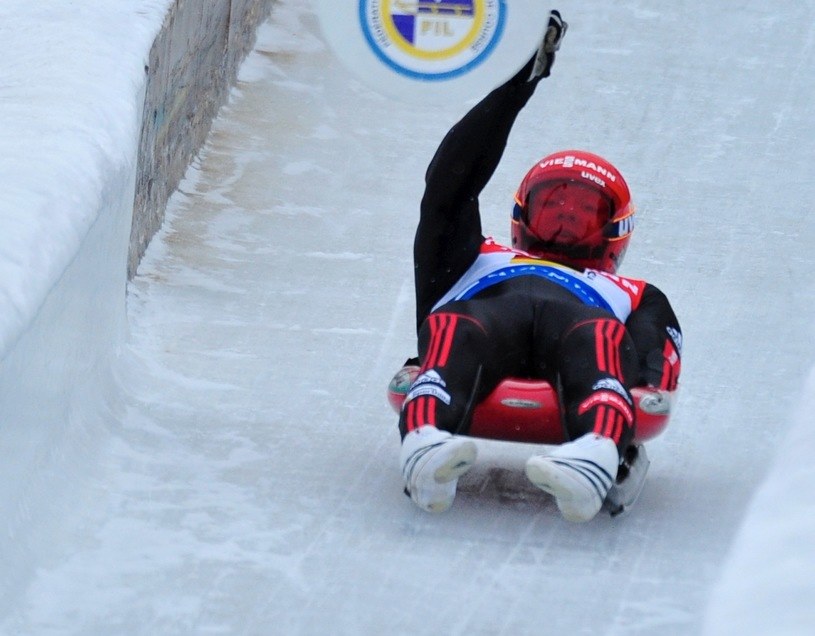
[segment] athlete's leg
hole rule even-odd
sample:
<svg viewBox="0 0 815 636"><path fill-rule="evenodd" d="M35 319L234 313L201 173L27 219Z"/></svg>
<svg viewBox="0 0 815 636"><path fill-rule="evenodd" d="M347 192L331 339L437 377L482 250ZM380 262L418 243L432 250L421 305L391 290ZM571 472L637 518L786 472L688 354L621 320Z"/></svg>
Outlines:
<svg viewBox="0 0 815 636"><path fill-rule="evenodd" d="M472 439L454 434L468 432L474 405L504 377L503 369L516 370L506 362L514 357L506 355L506 342L513 339L518 330L509 328L512 302L495 302L486 299L450 304L430 315L421 328L419 336L420 372L407 393L400 417L399 426L402 439L400 462L406 492L417 505L430 512L442 512L451 506L455 496L458 478L470 469L476 458L476 447ZM497 327L495 312L506 319Z"/></svg>
<svg viewBox="0 0 815 636"><path fill-rule="evenodd" d="M633 345L622 323L604 312L572 304L567 306L550 307L536 326L548 362L557 369L564 412L564 423L569 441L548 454L532 456L526 464L526 474L534 484L553 495L561 512L566 519L579 522L588 521L597 514L617 476L621 456L633 436L635 423L633 403L626 379L635 377L637 363ZM560 333L556 346L545 347L545 343L552 342L551 333ZM572 324L562 322L568 316Z"/></svg>
<svg viewBox="0 0 815 636"><path fill-rule="evenodd" d="M474 317L456 312L441 311L430 315L424 323L419 333L419 348L420 370L405 399L399 424L402 437L421 426L430 425L452 433L458 432L466 415L467 407L477 383L482 359L487 347L487 335L484 326Z"/></svg>
<svg viewBox="0 0 815 636"><path fill-rule="evenodd" d="M475 405L493 390L503 378L521 373L529 355L531 322L524 323L522 300L510 297L498 297L451 303L429 316L419 333L420 372L407 394L403 407L399 424L402 437L421 426L430 425L453 433L464 434L468 432Z"/></svg>
<svg viewBox="0 0 815 636"><path fill-rule="evenodd" d="M637 361L634 346L622 323L614 318L606 316L584 319L575 324L563 335L559 355L559 371L566 429L570 439L576 439L589 432L612 439L621 455L633 438L635 423L634 417L635 411L629 388L637 376Z"/></svg>

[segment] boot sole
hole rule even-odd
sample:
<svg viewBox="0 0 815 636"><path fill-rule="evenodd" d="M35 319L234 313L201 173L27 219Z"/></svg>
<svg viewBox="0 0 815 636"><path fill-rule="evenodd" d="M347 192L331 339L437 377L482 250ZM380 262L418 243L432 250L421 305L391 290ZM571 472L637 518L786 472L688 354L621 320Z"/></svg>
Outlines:
<svg viewBox="0 0 815 636"><path fill-rule="evenodd" d="M433 474L434 480L438 483L443 484L457 479L469 470L475 462L477 454L477 449L474 442L467 440L461 443L453 450L451 455L437 468Z"/></svg>
<svg viewBox="0 0 815 636"><path fill-rule="evenodd" d="M545 462L528 462L525 471L528 479L537 487L555 497L558 507L562 514L568 521L577 522L586 522L595 516L600 509L589 511L595 507L589 504L593 499L594 494L587 485L567 471Z"/></svg>
<svg viewBox="0 0 815 636"><path fill-rule="evenodd" d="M537 487L556 497L567 499L573 499L573 489L569 489L569 484L576 483L576 480L570 477L561 469L547 464L531 463L527 463L525 470L528 479Z"/></svg>

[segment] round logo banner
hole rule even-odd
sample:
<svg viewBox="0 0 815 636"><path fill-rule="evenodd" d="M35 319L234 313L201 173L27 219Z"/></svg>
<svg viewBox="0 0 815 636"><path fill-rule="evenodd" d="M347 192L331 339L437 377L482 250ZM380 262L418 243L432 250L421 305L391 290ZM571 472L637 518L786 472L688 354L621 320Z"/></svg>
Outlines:
<svg viewBox="0 0 815 636"><path fill-rule="evenodd" d="M477 97L506 79L528 60L542 37L549 11L537 0L510 0L491 0L320 0L318 6L321 26L326 39L339 58L364 81L378 91L398 98L424 102Z"/></svg>
<svg viewBox="0 0 815 636"><path fill-rule="evenodd" d="M396 72L420 80L432 81L449 79L468 72L487 58L500 39L506 19L506 4L504 0L363 0L359 3L360 21L364 34L373 52Z"/></svg>

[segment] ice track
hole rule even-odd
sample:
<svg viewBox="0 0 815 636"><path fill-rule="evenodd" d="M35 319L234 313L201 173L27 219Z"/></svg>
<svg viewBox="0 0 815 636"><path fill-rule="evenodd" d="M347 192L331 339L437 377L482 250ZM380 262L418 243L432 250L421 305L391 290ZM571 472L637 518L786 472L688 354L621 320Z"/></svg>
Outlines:
<svg viewBox="0 0 815 636"><path fill-rule="evenodd" d="M814 122L811 113L814 6L809 1L781 10L755 0L702 3L638 0L590 6L570 0L558 6L572 26L553 72L518 121L501 167L482 199L485 231L506 240L513 189L532 161L559 147L585 147L612 158L626 174L638 204L639 222L623 273L652 280L671 296L685 331L684 374L678 414L666 433L649 445L652 472L633 513L577 526L559 519L555 505L525 480L521 468L529 447L483 442L478 466L462 480L455 506L446 515L428 516L403 496L397 466L398 434L383 393L390 375L414 350L411 248L425 167L445 131L467 108L459 103L430 112L377 97L331 59L306 0L281 0L206 146L171 203L167 220L129 288L130 339L119 369L123 395L110 396L116 418L101 433L111 438L82 488L84 507L66 514L74 532L58 557L44 563L0 633L249 634L699 634L709 597L752 493L766 472L805 373L815 356L810 267L815 234L811 211Z"/></svg>

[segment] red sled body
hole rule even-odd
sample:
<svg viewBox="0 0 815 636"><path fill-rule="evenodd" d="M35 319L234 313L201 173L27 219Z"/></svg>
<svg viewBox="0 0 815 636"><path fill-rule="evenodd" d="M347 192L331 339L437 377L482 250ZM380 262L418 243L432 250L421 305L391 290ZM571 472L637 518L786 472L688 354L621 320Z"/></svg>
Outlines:
<svg viewBox="0 0 815 636"><path fill-rule="evenodd" d="M490 395L475 407L471 427L467 435L474 437L527 443L558 444L565 442L559 399L555 388L547 381L509 378L502 381ZM660 435L668 424L674 393L646 387L635 387L631 391L636 411L636 426L635 443L641 443ZM388 387L388 400L395 412L399 413L410 386L419 373L419 366L406 365L394 376Z"/></svg>

